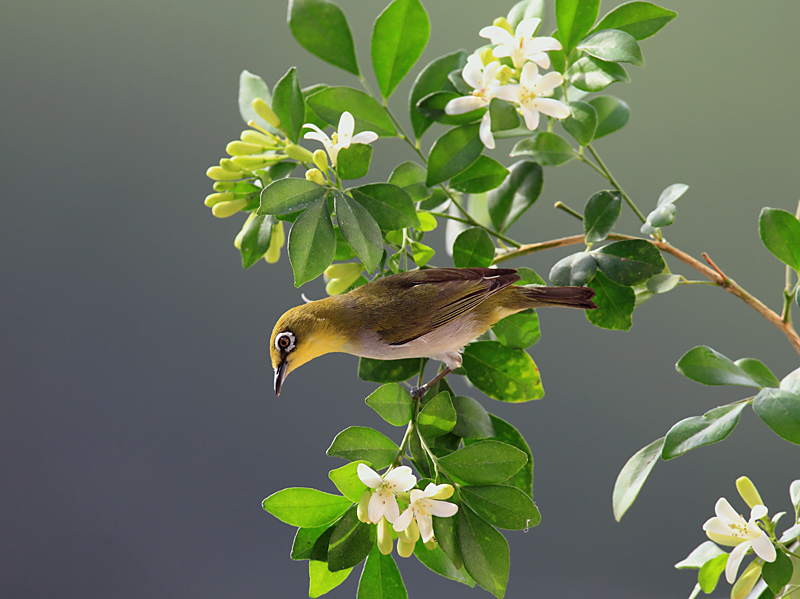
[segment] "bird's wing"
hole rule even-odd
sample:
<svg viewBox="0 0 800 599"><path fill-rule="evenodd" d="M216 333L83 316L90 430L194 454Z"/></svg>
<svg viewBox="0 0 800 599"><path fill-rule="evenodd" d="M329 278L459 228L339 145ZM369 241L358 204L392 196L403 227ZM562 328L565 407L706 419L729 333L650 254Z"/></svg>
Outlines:
<svg viewBox="0 0 800 599"><path fill-rule="evenodd" d="M474 309L489 297L511 285L520 278L515 269L461 268L436 268L403 273L394 283L393 314L401 313L404 317L399 321L395 319L375 323L377 332L389 345L402 345L446 325Z"/></svg>

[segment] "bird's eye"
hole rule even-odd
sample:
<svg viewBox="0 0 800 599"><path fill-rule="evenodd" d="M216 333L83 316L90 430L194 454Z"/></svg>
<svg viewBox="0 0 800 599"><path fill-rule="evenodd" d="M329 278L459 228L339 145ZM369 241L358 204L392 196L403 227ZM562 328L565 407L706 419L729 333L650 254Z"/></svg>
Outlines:
<svg viewBox="0 0 800 599"><path fill-rule="evenodd" d="M295 345L295 338L292 333L287 331L280 334L276 336L275 343L276 348L280 351L285 352L291 351Z"/></svg>

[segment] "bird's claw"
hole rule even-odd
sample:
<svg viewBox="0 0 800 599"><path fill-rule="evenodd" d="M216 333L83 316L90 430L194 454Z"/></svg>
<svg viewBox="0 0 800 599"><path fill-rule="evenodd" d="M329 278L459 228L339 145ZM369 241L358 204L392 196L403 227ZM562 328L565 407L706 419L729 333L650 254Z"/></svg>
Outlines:
<svg viewBox="0 0 800 599"><path fill-rule="evenodd" d="M422 399L427 391L427 387L423 386L419 387L415 386L410 388L410 394L414 400L418 400Z"/></svg>

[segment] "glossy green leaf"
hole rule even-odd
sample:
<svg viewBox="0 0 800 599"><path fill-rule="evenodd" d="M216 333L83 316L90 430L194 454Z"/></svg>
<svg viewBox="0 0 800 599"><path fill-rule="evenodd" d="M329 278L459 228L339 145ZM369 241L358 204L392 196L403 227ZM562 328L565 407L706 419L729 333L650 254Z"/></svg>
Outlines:
<svg viewBox="0 0 800 599"><path fill-rule="evenodd" d="M742 358L735 361L735 365L742 369L747 375L761 387L780 387L780 382L767 366L760 361L754 358Z"/></svg>
<svg viewBox="0 0 800 599"><path fill-rule="evenodd" d="M273 516L290 525L305 528L319 527L331 523L344 513L354 503L345 497L329 494L315 489L294 487L281 490L263 500L262 507Z"/></svg>
<svg viewBox="0 0 800 599"><path fill-rule="evenodd" d="M303 560L312 559L313 548L319 539L328 532L328 537L332 534L334 526L326 524L318 527L308 528L298 528L294 538L290 556L291 559L299 561ZM327 559L327 541L325 541L325 559Z"/></svg>
<svg viewBox="0 0 800 599"><path fill-rule="evenodd" d="M459 495L476 513L490 524L498 528L513 530L525 530L537 526L542 519L538 509L529 495L516 487L503 485L490 485L488 486L466 486L460 488Z"/></svg>
<svg viewBox="0 0 800 599"><path fill-rule="evenodd" d="M791 558L786 555L783 551L779 550L776 553L776 559L772 562L764 562L762 570L762 577L769 587L772 592L777 594L789 583L792 578L793 572L793 564Z"/></svg>
<svg viewBox="0 0 800 599"><path fill-rule="evenodd" d="M453 563L455 567L459 570L463 568L463 561L461 555L457 533L457 517L434 517L432 519L435 538L445 554Z"/></svg>
<svg viewBox="0 0 800 599"><path fill-rule="evenodd" d="M456 412L448 392L444 391L435 396L426 403L419 414L418 423L419 432L426 438L432 438L440 436L451 431L456 423Z"/></svg>
<svg viewBox="0 0 800 599"><path fill-rule="evenodd" d="M505 231L537 200L541 192L543 184L543 171L541 166L535 162L527 160L521 160L510 167L509 175L499 187L487 193L487 206L492 223L497 231Z"/></svg>
<svg viewBox="0 0 800 599"><path fill-rule="evenodd" d="M662 459L667 460L683 454L695 448L715 443L724 439L729 435L738 423L741 412L746 404L742 402L731 404L715 408L701 416L687 418L675 424L667 433L662 451Z"/></svg>
<svg viewBox="0 0 800 599"><path fill-rule="evenodd" d="M260 198L260 206L256 212L260 215L286 215L306 209L324 196L326 192L326 188L305 179L293 178L283 178L272 182L262 190Z"/></svg>
<svg viewBox="0 0 800 599"><path fill-rule="evenodd" d="M493 437L495 433L490 416L479 402L471 397L463 396L453 396L452 402L456 412L456 423L451 432L462 438L486 438Z"/></svg>
<svg viewBox="0 0 800 599"><path fill-rule="evenodd" d="M713 541L705 541L697 547L683 560L673 566L677 569L698 569L703 566L706 562L724 553Z"/></svg>
<svg viewBox="0 0 800 599"><path fill-rule="evenodd" d="M323 130L328 126L328 123L319 117L313 110L306 101L305 106L306 111L303 124L312 123ZM304 100L306 100L310 95L312 95L330 86L322 84L317 84L302 89Z"/></svg>
<svg viewBox="0 0 800 599"><path fill-rule="evenodd" d="M298 217L291 229L288 239L288 254L294 272L295 286L298 287L322 274L328 266L332 263L336 246L335 235L328 210L327 200L323 197L308 208Z"/></svg>
<svg viewBox="0 0 800 599"><path fill-rule="evenodd" d="M472 227L459 234L452 246L453 258L454 265L459 268L464 267L489 267L493 262L495 255L495 248L493 242L484 228L480 227Z"/></svg>
<svg viewBox="0 0 800 599"><path fill-rule="evenodd" d="M512 131L520 127L520 119L515 105L508 101L497 98L492 98L489 105L491 131L495 133L501 133L505 131Z"/></svg>
<svg viewBox="0 0 800 599"><path fill-rule="evenodd" d="M444 91L437 91L425 96L419 100L416 106L419 113L431 120L442 124L455 126L468 124L479 120L487 109L482 108L459 114L447 114L446 107L451 100L462 97L462 94L455 91L446 90Z"/></svg>
<svg viewBox="0 0 800 599"><path fill-rule="evenodd" d="M329 472L329 477L339 491L353 503L358 503L367 487L359 478L357 472L357 468L359 464L364 463L362 460L355 462L351 462L341 467L334 469Z"/></svg>
<svg viewBox="0 0 800 599"><path fill-rule="evenodd" d="M578 44L577 49L603 61L632 63L637 66L644 66L644 61L637 41L629 34L619 30L609 29L599 31L589 36Z"/></svg>
<svg viewBox="0 0 800 599"><path fill-rule="evenodd" d="M593 280L587 285L597 292L593 299L598 308L593 310L586 311L586 317L594 325L603 328L617 330L629 330L632 325L632 314L635 307L635 293L631 287L620 285L609 279L601 272L597 272Z"/></svg>
<svg viewBox="0 0 800 599"><path fill-rule="evenodd" d="M382 230L395 230L407 227L419 227L419 221L412 198L402 188L390 183L373 183L350 189L353 198L369 212Z"/></svg>
<svg viewBox="0 0 800 599"><path fill-rule="evenodd" d="M366 403L373 409L386 421L395 426L402 426L406 424L411 420L413 408L413 401L410 394L406 389L395 383L389 383L381 386L366 398Z"/></svg>
<svg viewBox="0 0 800 599"><path fill-rule="evenodd" d="M636 1L623 4L617 7L604 16L594 30L613 29L620 30L629 34L637 40L643 40L655 34L677 16L677 13L648 2Z"/></svg>
<svg viewBox="0 0 800 599"><path fill-rule="evenodd" d="M305 112L305 104L299 82L296 67L292 67L277 83L274 89L272 108L279 119L281 128L292 141L297 143L304 122Z"/></svg>
<svg viewBox="0 0 800 599"><path fill-rule="evenodd" d="M544 396L539 370L531 357L524 350L509 348L498 342L492 341L480 341L472 343L465 348L463 355L463 364L469 380L482 392L495 399L514 403L540 399Z"/></svg>
<svg viewBox="0 0 800 599"><path fill-rule="evenodd" d="M355 257L355 254L345 240L338 226L334 226L334 230L336 238L336 247L334 257L334 261L346 261Z"/></svg>
<svg viewBox="0 0 800 599"><path fill-rule="evenodd" d="M563 127L580 145L585 146L589 144L592 140L597 126L597 115L595 109L590 104L583 102L576 101L569 103L570 116L561 121Z"/></svg>
<svg viewBox="0 0 800 599"><path fill-rule="evenodd" d="M421 563L434 572L442 576L462 583L471 587L475 587L475 582L463 568L457 569L456 567L439 545L431 550L427 549L420 538L415 547L414 554ZM452 518L446 518L442 520L452 520Z"/></svg>
<svg viewBox="0 0 800 599"><path fill-rule="evenodd" d="M374 470L379 470L390 465L397 456L399 449L393 441L378 431L367 427L352 426L339 433L334 439L326 454L333 457L339 457L349 461L356 461L361 460L371 463Z"/></svg>
<svg viewBox="0 0 800 599"><path fill-rule="evenodd" d="M410 197L413 202L422 201L431 194L425 185L425 181L427 173L425 168L414 162L404 162L395 167L389 178L388 183L396 186L402 189Z"/></svg>
<svg viewBox="0 0 800 599"><path fill-rule="evenodd" d="M384 383L397 383L405 381L418 374L422 363L420 358L413 358L397 360L379 360L367 358L360 358L359 362L358 373L359 378L365 381Z"/></svg>
<svg viewBox="0 0 800 599"><path fill-rule="evenodd" d="M615 519L619 521L635 500L652 469L662 452L665 438L662 437L641 449L632 456L621 470L616 480L613 492L613 510Z"/></svg>
<svg viewBox="0 0 800 599"><path fill-rule="evenodd" d="M328 593L346 580L353 569L351 568L334 572L329 571L327 562L312 560L309 563L309 598L314 599Z"/></svg>
<svg viewBox="0 0 800 599"><path fill-rule="evenodd" d="M620 285L631 286L644 283L651 277L663 271L666 265L659 250L651 242L635 239L637 240L625 240L612 243L592 252L599 270L613 281Z"/></svg>
<svg viewBox="0 0 800 599"><path fill-rule="evenodd" d="M524 466L527 461L527 457L524 452L508 444L495 440L480 440L439 459L439 465L447 473L471 485L484 485L499 484L506 481Z"/></svg>
<svg viewBox="0 0 800 599"><path fill-rule="evenodd" d="M375 20L372 33L371 52L373 68L383 97L387 99L419 58L427 43L430 31L430 25L427 13L419 0L393 0Z"/></svg>
<svg viewBox="0 0 800 599"><path fill-rule="evenodd" d="M353 567L365 559L375 545L376 527L362 522L357 517L357 506L353 505L342 517L331 535L328 552L328 569L332 572L338 571Z"/></svg>
<svg viewBox="0 0 800 599"><path fill-rule="evenodd" d="M559 37L565 53L569 54L587 34L594 24L598 14L600 2L599 0L555 0L555 14Z"/></svg>
<svg viewBox="0 0 800 599"><path fill-rule="evenodd" d="M348 244L362 261L367 272L372 272L380 262L383 255L383 238L379 226L366 209L359 203L338 190L333 190L334 203L338 224L343 235Z"/></svg>
<svg viewBox="0 0 800 599"><path fill-rule="evenodd" d="M384 108L373 98L365 92L350 87L338 86L326 88L309 96L307 101L317 115L331 125L337 127L342 113L346 111L350 112L354 118L355 124L354 132L373 131L381 137L392 137L397 135L396 128Z"/></svg>
<svg viewBox="0 0 800 599"><path fill-rule="evenodd" d="M351 32L344 13L336 4L327 0L289 0L288 23L292 34L301 46L322 60L358 76L359 71Z"/></svg>
<svg viewBox="0 0 800 599"><path fill-rule="evenodd" d="M455 189L462 192L474 194L487 192L497 188L505 181L510 172L501 164L495 160L487 156L481 155L476 162L464 171L451 179L450 186Z"/></svg>
<svg viewBox="0 0 800 599"><path fill-rule="evenodd" d="M462 504L457 515L458 538L465 568L472 578L482 587L500 599L502 599L507 585L510 562L508 544L502 534L467 507Z"/></svg>
<svg viewBox="0 0 800 599"><path fill-rule="evenodd" d="M519 349L525 349L537 343L541 336L538 316L534 310L527 310L509 316L505 318L493 325L492 329L499 342L507 347Z"/></svg>
<svg viewBox="0 0 800 599"><path fill-rule="evenodd" d="M419 242L412 242L411 244L412 256L414 261L417 266L423 266L431 260L435 254L435 251L430 247Z"/></svg>
<svg viewBox="0 0 800 599"><path fill-rule="evenodd" d="M646 283L647 290L651 293L656 294L665 293L675 288L682 278L680 275L666 273L663 273L652 276Z"/></svg>
<svg viewBox="0 0 800 599"><path fill-rule="evenodd" d="M756 396L753 403L753 408L757 415L779 436L794 444L800 444L800 395L786 391L772 388L763 388Z"/></svg>
<svg viewBox="0 0 800 599"><path fill-rule="evenodd" d="M506 18L513 29L523 20L527 18L537 18L542 19L545 15L545 11L544 0L521 0L514 5L510 10Z"/></svg>
<svg viewBox="0 0 800 599"><path fill-rule="evenodd" d="M618 130L625 126L630 118L630 108L625 102L612 96L598 96L591 99L588 103L594 107L597 113L598 119L598 125L593 139L597 140Z"/></svg>
<svg viewBox="0 0 800 599"><path fill-rule="evenodd" d="M565 79L574 87L585 92L599 92L615 82L629 82L630 78L624 68L616 62L607 62L591 56L583 56L570 66L565 75Z"/></svg>
<svg viewBox="0 0 800 599"><path fill-rule="evenodd" d="M800 367L787 375L780 381L780 389L786 391L800 395Z"/></svg>
<svg viewBox="0 0 800 599"><path fill-rule="evenodd" d="M521 279L514 283L514 285L547 285L543 278L532 269L525 267L517 267L517 273Z"/></svg>
<svg viewBox="0 0 800 599"><path fill-rule="evenodd" d="M765 246L775 257L800 273L800 221L793 215L783 210L770 208L763 208L759 217L759 232L761 239Z"/></svg>
<svg viewBox="0 0 800 599"><path fill-rule="evenodd" d="M584 210L584 232L587 243L595 243L604 240L613 229L620 215L622 200L621 193L614 191L599 191L588 200Z"/></svg>
<svg viewBox="0 0 800 599"><path fill-rule="evenodd" d="M410 116L413 130L416 137L421 137L428 128L433 124L433 120L421 114L417 108L417 103L426 96L437 91L456 91L448 79L449 73L455 70L462 69L466 63L466 52L462 50L437 58L427 65L418 75L412 87L409 98Z"/></svg>
<svg viewBox="0 0 800 599"><path fill-rule="evenodd" d="M494 415L490 415L490 421L495 432L492 438L515 447L527 455L527 463L513 476L503 484L515 486L530 496L532 496L533 479L533 470L534 460L530 449L525 439L514 426ZM468 440L464 440L466 445Z"/></svg>
<svg viewBox="0 0 800 599"><path fill-rule="evenodd" d="M447 132L435 142L431 148L428 158L428 170L426 184L429 187L452 178L464 171L478 159L482 152L484 147L479 137L479 125L475 124L454 128Z"/></svg>
<svg viewBox="0 0 800 599"><path fill-rule="evenodd" d="M700 569L698 573L698 582L702 590L707 594L714 591L718 583L719 578L724 571L727 563L728 554L724 553L706 562Z"/></svg>
<svg viewBox="0 0 800 599"><path fill-rule="evenodd" d="M409 443L409 448L414 466L423 477L432 477L434 470L433 465L427 453L422 447L419 435L415 434L412 434Z"/></svg>
<svg viewBox="0 0 800 599"><path fill-rule="evenodd" d="M375 545L371 550L364 565L357 592L357 599L407 599L408 595L399 570L391 554L383 555Z"/></svg>
<svg viewBox="0 0 800 599"><path fill-rule="evenodd" d="M597 264L593 255L588 252L580 252L570 255L557 262L552 268L549 274L549 278L553 285L560 286L582 286L588 284L594 277L597 270Z"/></svg>
<svg viewBox="0 0 800 599"><path fill-rule="evenodd" d="M557 134L547 131L540 131L530 137L517 142L510 154L511 157L528 156L536 162L544 166L558 166L566 163L575 158L576 154L574 150L568 142Z"/></svg>
<svg viewBox="0 0 800 599"><path fill-rule="evenodd" d="M723 355L706 346L697 346L682 356L676 365L676 369L687 378L706 385L739 385L757 387L761 386L755 381L740 367Z"/></svg>
<svg viewBox="0 0 800 599"><path fill-rule="evenodd" d="M245 269L249 268L257 262L266 252L269 247L272 236L272 232L273 228L278 222L275 217L268 215L256 215L243 226L243 233L240 244L240 251L242 259L242 264Z"/></svg>
<svg viewBox="0 0 800 599"><path fill-rule="evenodd" d="M337 155L337 161L336 170L341 180L349 180L358 179L367 175L369 170L373 149L371 145L367 144L353 143L349 147L340 149Z"/></svg>
<svg viewBox="0 0 800 599"><path fill-rule="evenodd" d="M243 69L240 75L239 84L238 104L241 117L246 124L253 120L256 125L269 131L274 134L278 134L278 130L268 123L256 113L252 105L252 101L257 98L261 99L269 105L272 105L272 97L268 87L261 77Z"/></svg>

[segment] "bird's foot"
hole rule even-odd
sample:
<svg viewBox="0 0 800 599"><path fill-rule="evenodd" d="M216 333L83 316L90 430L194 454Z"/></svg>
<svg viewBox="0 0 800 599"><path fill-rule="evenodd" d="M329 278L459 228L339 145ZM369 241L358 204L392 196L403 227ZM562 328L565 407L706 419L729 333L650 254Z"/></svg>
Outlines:
<svg viewBox="0 0 800 599"><path fill-rule="evenodd" d="M414 400L421 400L424 396L428 389L427 385L424 385L420 387L415 386L410 388L410 394Z"/></svg>

